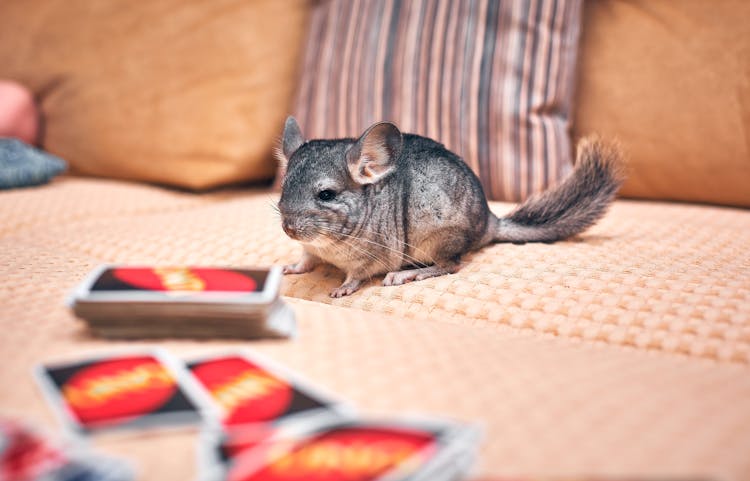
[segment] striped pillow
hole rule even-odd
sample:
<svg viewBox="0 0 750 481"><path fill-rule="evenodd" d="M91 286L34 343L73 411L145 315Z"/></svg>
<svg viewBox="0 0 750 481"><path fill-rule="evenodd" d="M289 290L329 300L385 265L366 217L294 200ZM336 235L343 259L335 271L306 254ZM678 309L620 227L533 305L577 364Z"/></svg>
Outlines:
<svg viewBox="0 0 750 481"><path fill-rule="evenodd" d="M487 194L491 199L519 201L557 181L571 169L571 145L568 133L574 71L580 24L581 0L333 0L319 2L314 9L295 114L307 138L357 137L372 123L382 120L394 121L404 132L418 133L440 141L463 158L479 176Z"/></svg>

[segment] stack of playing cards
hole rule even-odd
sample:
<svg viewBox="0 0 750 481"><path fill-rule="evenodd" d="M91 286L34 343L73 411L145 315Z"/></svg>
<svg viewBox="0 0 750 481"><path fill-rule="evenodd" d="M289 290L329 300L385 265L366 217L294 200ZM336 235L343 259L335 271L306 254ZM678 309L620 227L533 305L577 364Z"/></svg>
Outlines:
<svg viewBox="0 0 750 481"><path fill-rule="evenodd" d="M297 326L293 312L279 297L281 268L253 269L196 267L158 267L102 266L94 271L72 294L69 303L76 315L86 321L94 334L111 338L147 338L170 337L207 338L236 338L287 337L294 335Z"/></svg>
<svg viewBox="0 0 750 481"><path fill-rule="evenodd" d="M200 423L202 428L198 444L199 479L205 481L304 481L312 480L329 481L445 481L463 479L473 463L478 443L477 429L456 423L431 419L371 420L359 418L351 407L308 383L293 373L256 354L243 351L196 358L183 363L160 350L97 357L89 360L40 366L37 373L43 390L63 422L73 433L84 435L117 429L138 429Z"/></svg>
<svg viewBox="0 0 750 481"><path fill-rule="evenodd" d="M7 481L19 480L40 481L128 481L134 480L134 472L129 465L118 459L100 455L83 446L63 446L25 424L11 419L0 419L0 480Z"/></svg>

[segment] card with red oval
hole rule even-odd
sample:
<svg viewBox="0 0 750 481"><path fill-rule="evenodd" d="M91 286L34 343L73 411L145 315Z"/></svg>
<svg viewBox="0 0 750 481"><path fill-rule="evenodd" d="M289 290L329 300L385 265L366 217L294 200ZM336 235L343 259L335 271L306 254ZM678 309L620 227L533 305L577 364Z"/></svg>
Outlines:
<svg viewBox="0 0 750 481"><path fill-rule="evenodd" d="M260 425L272 425L300 417L339 412L346 409L342 404L305 381L299 376L254 353L246 352L237 352L204 358L187 363L187 367L215 405L220 417L220 423L223 429L245 429L252 425L258 430Z"/></svg>
<svg viewBox="0 0 750 481"><path fill-rule="evenodd" d="M245 444L242 435L224 433L214 440L214 471L206 478L223 479L229 481L374 481L404 479L414 479L418 474L426 479L438 479L461 472L467 468L467 455L473 448L474 432L465 427L443 422L392 422L340 420L294 427L260 443ZM210 436L203 441L211 444Z"/></svg>
<svg viewBox="0 0 750 481"><path fill-rule="evenodd" d="M80 301L161 301L166 302L178 300L205 301L228 301L248 303L269 303L277 298L281 275L280 269L276 267L266 269L193 266L138 266L106 265L98 268L73 292L73 299Z"/></svg>
<svg viewBox="0 0 750 481"><path fill-rule="evenodd" d="M44 365L37 368L37 377L45 395L64 424L77 434L91 434L105 430L189 424L196 424L202 420L206 406L199 390L180 363L164 352L153 351L104 356L82 361Z"/></svg>
<svg viewBox="0 0 750 481"><path fill-rule="evenodd" d="M176 266L169 267L127 267L123 266L109 268L103 271L91 286L91 291L121 291L126 290L211 292L261 292L269 271L238 269Z"/></svg>

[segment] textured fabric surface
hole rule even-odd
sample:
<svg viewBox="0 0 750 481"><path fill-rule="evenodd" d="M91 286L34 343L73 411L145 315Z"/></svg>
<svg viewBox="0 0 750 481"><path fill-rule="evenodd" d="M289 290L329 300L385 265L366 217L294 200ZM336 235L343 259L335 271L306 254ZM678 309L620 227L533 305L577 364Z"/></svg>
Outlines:
<svg viewBox="0 0 750 481"><path fill-rule="evenodd" d="M463 157L481 179L488 197L500 200L518 200L541 190L563 177L570 167L570 142L567 131L580 23L580 0L502 1L472 0L463 2L372 0L357 2L336 0L320 2L313 12L302 78L297 94L295 112L307 138L334 138L359 136L372 122L392 120L405 132L433 137Z"/></svg>
<svg viewBox="0 0 750 481"><path fill-rule="evenodd" d="M546 245L495 245L469 257L458 274L393 288L371 285L329 307L328 291L340 281L340 272L323 268L306 275L286 278L284 290L300 319L300 337L294 341L113 343L91 338L62 304L66 295L93 267L104 262L260 265L293 261L300 249L282 235L270 205L275 196L259 191L230 191L197 196L152 187L63 177L44 187L0 193L0 349L8 360L0 372L1 383L0 411L54 427L53 417L32 381L29 369L37 362L61 356L82 356L96 350L157 344L178 355L207 353L229 347L253 347L361 407L365 413L391 415L410 412L444 415L483 425L485 433L477 475L632 475L742 480L750 478L750 353L749 212L733 209L619 200L601 224L574 241ZM194 472L195 433L189 432L98 440L95 445L108 452L127 456L138 462L143 479L189 479ZM491 207L500 213L511 205L494 203Z"/></svg>
<svg viewBox="0 0 750 481"><path fill-rule="evenodd" d="M300 53L309 15L309 0L278 0L187 2L180 0L158 0L143 2L82 0L60 1L0 1L0 78L11 78L29 87L38 99L45 125L41 143L45 149L69 161L75 172L88 175L153 182L194 189L244 181L271 179L276 168L270 152L288 114L298 75Z"/></svg>
<svg viewBox="0 0 750 481"><path fill-rule="evenodd" d="M619 138L629 153L631 173L621 192L624 196L654 199L674 199L750 207L750 21L750 2L743 0L626 0L598 0L586 2L577 90L575 136L587 135L593 131Z"/></svg>
<svg viewBox="0 0 750 481"><path fill-rule="evenodd" d="M30 186L44 183L65 170L66 164L62 159L35 148L17 139L0 138L0 189Z"/></svg>

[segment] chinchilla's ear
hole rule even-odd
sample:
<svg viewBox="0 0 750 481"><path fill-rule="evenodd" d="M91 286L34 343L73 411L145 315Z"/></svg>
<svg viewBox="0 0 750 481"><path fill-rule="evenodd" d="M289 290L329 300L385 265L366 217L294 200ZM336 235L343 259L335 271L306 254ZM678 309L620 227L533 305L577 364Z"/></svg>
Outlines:
<svg viewBox="0 0 750 481"><path fill-rule="evenodd" d="M297 149L305 143L305 140L298 124L296 120L293 116L289 116L286 121L282 138L282 152L287 161Z"/></svg>
<svg viewBox="0 0 750 481"><path fill-rule="evenodd" d="M395 163L401 151L403 140L401 132L392 122L380 122L368 128L355 144L351 146L346 155L348 169L353 180L360 184L375 184L392 172L395 168Z"/></svg>

